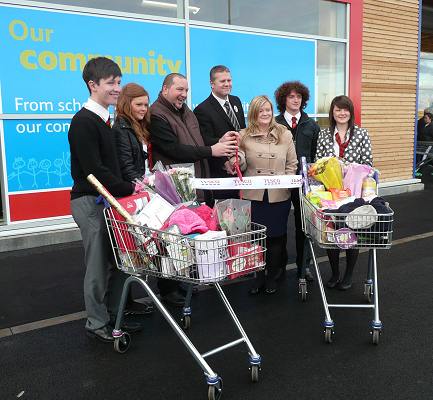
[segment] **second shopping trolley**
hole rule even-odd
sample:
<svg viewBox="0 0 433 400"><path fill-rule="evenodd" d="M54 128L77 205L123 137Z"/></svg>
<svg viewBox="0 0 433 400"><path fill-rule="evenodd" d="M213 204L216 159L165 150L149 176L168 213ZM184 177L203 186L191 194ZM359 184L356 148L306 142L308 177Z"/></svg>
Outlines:
<svg viewBox="0 0 433 400"><path fill-rule="evenodd" d="M386 203L382 207L384 212L371 214L357 213L356 209L349 213L340 213L332 211L324 211L317 208L305 195L301 195L301 202L303 229L307 238L307 248L315 269L325 313L324 330L325 342L332 343L335 324L330 314L330 308L343 308L348 309L352 308L369 309L373 310L373 318L371 325L372 342L377 345L383 328L379 316L379 302L377 268L377 258L376 251L382 249L390 249L392 241L394 213ZM367 277L364 284L364 295L367 304L332 304L328 303L323 283L314 250L313 241L319 248L330 249L352 249L369 250Z"/></svg>

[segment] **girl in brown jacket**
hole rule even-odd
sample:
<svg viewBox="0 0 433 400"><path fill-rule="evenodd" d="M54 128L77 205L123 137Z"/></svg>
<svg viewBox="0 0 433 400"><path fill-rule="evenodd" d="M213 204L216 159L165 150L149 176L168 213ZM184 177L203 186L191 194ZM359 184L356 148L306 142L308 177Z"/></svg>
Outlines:
<svg viewBox="0 0 433 400"><path fill-rule="evenodd" d="M239 160L240 167L245 176L255 176L260 175L267 176L288 175L295 174L297 169L297 157L291 133L283 126L276 123L274 118L272 104L267 96L257 96L251 101L248 113L248 123L247 128L240 131ZM255 295L262 291L268 294L276 293L276 277L280 269L285 267L287 260L286 244L287 240L287 223L290 206L290 189L252 189L243 191L243 198L251 200L252 212L252 221L265 225L267 230L266 272L259 272L253 286L249 293ZM230 162L234 163L235 159L233 157Z"/></svg>

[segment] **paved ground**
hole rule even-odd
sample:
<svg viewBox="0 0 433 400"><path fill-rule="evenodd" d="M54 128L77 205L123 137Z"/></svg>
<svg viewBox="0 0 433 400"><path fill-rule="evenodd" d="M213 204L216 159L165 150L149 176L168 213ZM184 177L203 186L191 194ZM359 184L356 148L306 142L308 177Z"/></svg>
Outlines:
<svg viewBox="0 0 433 400"><path fill-rule="evenodd" d="M259 384L249 382L247 355L244 347L236 347L209 359L209 364L224 380L223 399L362 399L367 398L390 399L432 399L433 391L431 327L433 323L432 302L433 235L432 190L430 185L427 190L388 198L395 211L395 228L394 245L391 250L378 252L381 316L385 328L379 346L372 346L369 331L371 311L336 310L333 314L336 325L335 342L329 345L323 342L323 310L317 285L310 285L309 301L302 303L299 299L293 270L276 295L251 297L246 294L248 282L229 285L224 289L257 350L263 356L263 367ZM116 354L111 346L88 340L84 334L83 319L0 338L0 399L97 399L206 399L206 387L202 372L159 314L146 318L147 330L134 336L129 352L123 355ZM81 249L77 244L0 254L0 332L9 332L9 328L34 321L80 312L83 308L81 288L83 273ZM214 290L205 290L196 295L193 304L193 326L188 335L202 352L237 338ZM366 254L362 254L353 289L349 293L330 292L330 300L348 302L363 302L362 284L366 271ZM320 267L326 279L329 267L323 262Z"/></svg>

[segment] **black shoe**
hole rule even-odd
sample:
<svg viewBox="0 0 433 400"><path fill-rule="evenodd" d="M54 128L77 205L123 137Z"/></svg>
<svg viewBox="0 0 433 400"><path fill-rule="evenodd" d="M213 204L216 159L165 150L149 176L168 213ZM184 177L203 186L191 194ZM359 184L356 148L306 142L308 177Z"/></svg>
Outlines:
<svg viewBox="0 0 433 400"><path fill-rule="evenodd" d="M352 282L350 281L343 281L338 284L337 289L344 291L350 289L352 286Z"/></svg>
<svg viewBox="0 0 433 400"><path fill-rule="evenodd" d="M97 339L103 342L114 342L114 339L112 335L112 328L107 325L103 327L95 330L86 330L86 335L91 338Z"/></svg>
<svg viewBox="0 0 433 400"><path fill-rule="evenodd" d="M248 289L248 294L254 296L259 294L261 290L260 289L260 288L255 287Z"/></svg>
<svg viewBox="0 0 433 400"><path fill-rule="evenodd" d="M314 277L309 268L307 269L306 269L305 273L305 277L306 281L311 282L315 281L314 280Z"/></svg>
<svg viewBox="0 0 433 400"><path fill-rule="evenodd" d="M277 289L275 288L266 288L265 290L265 294L267 295L271 295L276 293L277 291Z"/></svg>
<svg viewBox="0 0 433 400"><path fill-rule="evenodd" d="M124 321L121 326L121 330L125 331L129 333L134 333L143 330L144 326L142 323L134 321Z"/></svg>
<svg viewBox="0 0 433 400"><path fill-rule="evenodd" d="M336 287L339 284L340 280L339 282L339 277L331 277L331 279L327 282L326 286L331 289Z"/></svg>
<svg viewBox="0 0 433 400"><path fill-rule="evenodd" d="M167 294L163 296L161 296L161 299L166 303L173 306L178 307L183 307L185 303L186 298L177 291L175 291Z"/></svg>
<svg viewBox="0 0 433 400"><path fill-rule="evenodd" d="M141 303L136 301L132 301L130 304L127 304L124 314L126 316L150 315L151 314L155 311L154 306L151 304Z"/></svg>
<svg viewBox="0 0 433 400"><path fill-rule="evenodd" d="M141 331L144 327L143 323L139 321L135 321L128 318L128 319L123 318L122 325L121 323L120 329L129 333L133 333ZM110 319L109 327L114 327L116 324L116 317L112 316Z"/></svg>

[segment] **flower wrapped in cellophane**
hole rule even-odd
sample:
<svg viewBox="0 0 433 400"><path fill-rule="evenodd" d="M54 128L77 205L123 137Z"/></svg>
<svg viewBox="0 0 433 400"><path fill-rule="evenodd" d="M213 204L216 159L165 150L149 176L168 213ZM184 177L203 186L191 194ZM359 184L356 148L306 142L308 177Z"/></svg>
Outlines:
<svg viewBox="0 0 433 400"><path fill-rule="evenodd" d="M177 192L181 198L182 202L188 202L196 200L196 192L192 184L192 180L195 176L194 165L192 164L173 164L175 165L170 165L170 167L167 171L173 182Z"/></svg>

